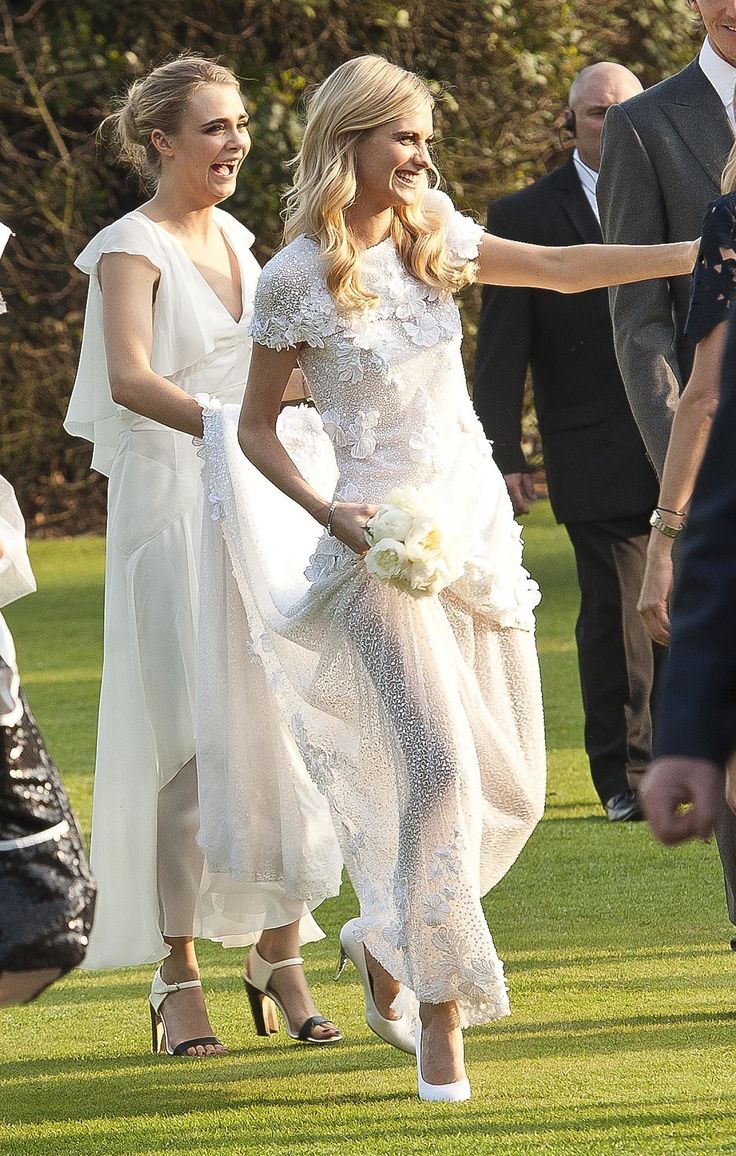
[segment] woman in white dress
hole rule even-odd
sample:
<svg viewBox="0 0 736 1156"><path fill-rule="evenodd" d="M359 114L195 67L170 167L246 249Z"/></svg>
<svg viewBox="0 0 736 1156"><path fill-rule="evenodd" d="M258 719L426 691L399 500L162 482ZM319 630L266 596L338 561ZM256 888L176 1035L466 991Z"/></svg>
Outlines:
<svg viewBox="0 0 736 1156"><path fill-rule="evenodd" d="M308 782L306 844L280 857L278 815L252 817L274 835L267 881L254 885L254 874L208 863L197 841L199 824L195 743L196 643L202 464L193 440L203 434L199 392L238 404L242 397L251 347L248 331L259 268L251 252L253 234L216 205L234 193L238 172L250 148L247 120L237 80L229 70L196 56L183 56L156 69L135 83L112 121L122 157L143 174L155 194L144 205L99 232L76 261L91 280L79 369L65 425L68 432L94 441L93 467L109 475L104 662L100 704L91 855L100 890L97 914L85 967L118 967L162 960L150 993L154 1049L187 1056L222 1054L224 1047L212 1033L201 990L193 935L233 944L259 941L261 971L284 961L270 984L288 1014L289 1031L312 1043L339 1040L336 1027L318 1016L304 979L297 946L322 936L309 911L339 887L341 861L325 805ZM270 708L262 673L253 665L242 683L244 718L251 709L260 726L247 741L264 777L277 777L294 760L287 732L265 726ZM319 895L302 884L315 874L314 858L324 885ZM217 703L221 687L211 684L203 689Z"/></svg>
<svg viewBox="0 0 736 1156"><path fill-rule="evenodd" d="M416 1020L419 1095L428 1100L463 1100L471 1094L463 1062L462 1027L509 1014L504 974L482 911L481 897L510 868L543 812L545 774L541 700L533 633L533 609L539 594L521 564L521 539L501 477L468 398L460 352L461 326L452 291L473 280L577 292L614 283L689 272L695 256L694 246L541 248L497 239L454 210L447 196L428 189L433 100L424 81L376 56L344 63L312 96L293 188L287 197L286 246L261 272L251 328L254 347L238 436L245 454L270 481L326 529L306 571L306 588L270 590L259 573L259 502L251 502L231 412L205 410L209 489L262 664L311 775L328 799L361 913L341 931L342 948L360 970L369 1018ZM409 486L452 521L461 546L462 575L436 595L417 598L375 578L364 563L366 522L393 489ZM274 433L281 392L297 362L303 368L334 449L339 475L333 494L310 484Z"/></svg>

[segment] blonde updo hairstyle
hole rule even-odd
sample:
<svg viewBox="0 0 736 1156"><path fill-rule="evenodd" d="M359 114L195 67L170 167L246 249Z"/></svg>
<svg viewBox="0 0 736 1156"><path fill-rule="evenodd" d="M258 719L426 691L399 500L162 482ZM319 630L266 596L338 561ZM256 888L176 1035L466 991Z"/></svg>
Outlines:
<svg viewBox="0 0 736 1156"><path fill-rule="evenodd" d="M328 288L341 311L362 310L377 303L377 298L363 287L360 277L361 250L346 223L345 214L359 193L356 175L356 150L360 140L376 128L435 104L425 80L379 56L371 55L354 58L337 68L314 92L308 102L306 124L301 148L294 161L296 168L292 188L285 194L285 244L303 234L317 240L322 251ZM442 216L423 204L426 185L413 204L394 207L391 233L405 268L419 280L435 288L454 290L474 279L474 266L454 262L446 245L446 224ZM440 174L432 167L436 184Z"/></svg>
<svg viewBox="0 0 736 1156"><path fill-rule="evenodd" d="M230 69L198 55L185 53L159 66L132 84L114 112L103 121L100 130L105 136L109 132L118 160L136 172L147 190L155 192L161 173L161 156L152 140L152 134L156 129L166 135L174 135L180 128L189 100L201 88L211 84L225 84L240 89L239 81Z"/></svg>

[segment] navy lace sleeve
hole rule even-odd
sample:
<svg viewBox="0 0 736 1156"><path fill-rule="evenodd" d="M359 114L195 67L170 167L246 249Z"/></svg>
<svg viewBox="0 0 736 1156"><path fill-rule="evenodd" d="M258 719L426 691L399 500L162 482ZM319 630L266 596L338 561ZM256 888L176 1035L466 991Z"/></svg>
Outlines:
<svg viewBox="0 0 736 1156"><path fill-rule="evenodd" d="M730 193L716 199L708 208L703 226L700 250L695 267L690 305L685 331L687 339L695 345L710 333L715 326L729 316L732 301L736 295L736 194Z"/></svg>

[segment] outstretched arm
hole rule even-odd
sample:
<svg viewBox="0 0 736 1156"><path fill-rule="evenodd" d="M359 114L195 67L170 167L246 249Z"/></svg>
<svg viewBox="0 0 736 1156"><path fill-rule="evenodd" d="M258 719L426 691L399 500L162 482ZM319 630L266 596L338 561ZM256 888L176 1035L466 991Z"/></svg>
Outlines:
<svg viewBox="0 0 736 1156"><path fill-rule="evenodd" d="M653 245L584 245L557 247L531 245L486 234L480 243L478 280L484 284L519 286L573 293L656 278L666 278L691 273L699 247L698 241Z"/></svg>

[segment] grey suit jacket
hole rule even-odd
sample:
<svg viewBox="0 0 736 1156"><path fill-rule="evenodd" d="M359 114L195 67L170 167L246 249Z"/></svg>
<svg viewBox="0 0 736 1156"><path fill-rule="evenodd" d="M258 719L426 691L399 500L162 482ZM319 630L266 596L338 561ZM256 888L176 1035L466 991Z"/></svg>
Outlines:
<svg viewBox="0 0 736 1156"><path fill-rule="evenodd" d="M608 242L646 244L686 240L699 236L708 204L719 194L721 172L734 139L722 102L695 60L677 74L608 111L604 126L602 159L597 195L604 235ZM682 277L669 281L653 280L613 289L610 296L616 352L631 406L655 469L661 477L672 421L680 391L690 372L693 352L682 338L690 296L690 278Z"/></svg>

